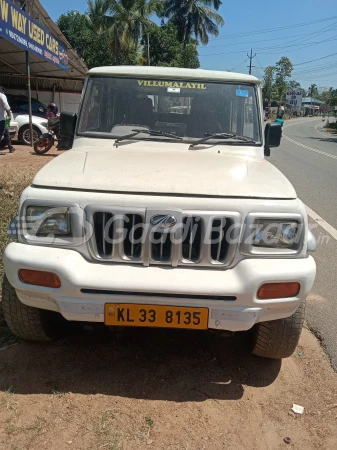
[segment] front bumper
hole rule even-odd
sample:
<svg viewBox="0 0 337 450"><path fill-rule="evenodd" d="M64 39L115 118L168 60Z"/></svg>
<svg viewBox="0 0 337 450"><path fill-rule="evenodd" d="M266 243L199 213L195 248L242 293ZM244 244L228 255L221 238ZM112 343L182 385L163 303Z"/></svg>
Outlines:
<svg viewBox="0 0 337 450"><path fill-rule="evenodd" d="M4 260L6 274L12 286L16 289L19 299L26 305L60 312L67 320L78 321L104 322L104 304L108 302L115 303L132 303L183 306L209 307L208 327L212 329L236 331L248 330L257 322L279 319L290 316L307 296L314 282L316 267L312 257L300 259L245 259L229 270L214 270L210 269L155 266L146 267L128 264L102 264L87 261L77 251L12 243L6 248ZM274 300L257 300L256 294L259 287L265 282L298 281L301 287L298 297ZM34 269L54 272L60 277L62 285L59 289L53 289L23 284L18 277L18 269ZM237 300L226 300L212 299L212 297L234 296ZM83 290L95 290L95 293L84 293ZM201 300L200 295L211 297Z"/></svg>

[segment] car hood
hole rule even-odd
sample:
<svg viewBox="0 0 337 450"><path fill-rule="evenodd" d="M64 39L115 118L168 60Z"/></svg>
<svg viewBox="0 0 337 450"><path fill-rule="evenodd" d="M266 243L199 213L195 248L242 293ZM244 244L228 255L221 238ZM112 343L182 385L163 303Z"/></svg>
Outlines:
<svg viewBox="0 0 337 450"><path fill-rule="evenodd" d="M187 144L175 144L169 151L162 146L157 148L140 146L136 143L112 148L88 147L81 147L68 151L56 158L39 171L32 182L36 186L58 188L146 194L227 197L273 198L286 199L296 198L296 192L290 183L278 169L263 158L243 155L244 148L237 147L237 155L232 152L226 152L224 146L216 146L211 149L197 150L189 150Z"/></svg>

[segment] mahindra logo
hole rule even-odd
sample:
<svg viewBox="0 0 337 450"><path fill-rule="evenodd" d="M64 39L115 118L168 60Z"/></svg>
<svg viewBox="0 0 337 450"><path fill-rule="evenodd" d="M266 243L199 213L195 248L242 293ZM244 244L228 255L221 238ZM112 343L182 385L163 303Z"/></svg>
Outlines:
<svg viewBox="0 0 337 450"><path fill-rule="evenodd" d="M157 227L162 228L169 228L177 224L177 220L174 216L170 215L159 215L161 214L152 216L150 220L151 224Z"/></svg>

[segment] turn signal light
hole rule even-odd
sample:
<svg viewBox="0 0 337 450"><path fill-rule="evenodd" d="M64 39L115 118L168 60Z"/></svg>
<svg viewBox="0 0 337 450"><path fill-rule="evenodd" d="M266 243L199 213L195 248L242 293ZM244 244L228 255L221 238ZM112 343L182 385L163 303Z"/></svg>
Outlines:
<svg viewBox="0 0 337 450"><path fill-rule="evenodd" d="M300 290L300 284L297 282L290 282L286 283L267 283L262 285L259 289L257 295L258 299L274 299L283 298L296 297Z"/></svg>
<svg viewBox="0 0 337 450"><path fill-rule="evenodd" d="M40 286L52 288L58 288L61 286L61 282L59 278L56 274L50 272L24 269L20 269L18 272L18 276L23 283Z"/></svg>

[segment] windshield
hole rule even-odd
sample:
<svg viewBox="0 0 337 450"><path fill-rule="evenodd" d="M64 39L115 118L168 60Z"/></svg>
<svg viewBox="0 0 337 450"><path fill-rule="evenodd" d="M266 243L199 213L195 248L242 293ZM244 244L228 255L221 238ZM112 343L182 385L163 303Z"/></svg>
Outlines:
<svg viewBox="0 0 337 450"><path fill-rule="evenodd" d="M174 136L179 137L188 142L192 142L209 134L228 133L260 143L260 127L255 86L248 84L190 81L185 79L181 80L146 79L92 76L88 81L81 111L78 130L79 134L116 138L132 134L134 129L140 128L158 131L158 133L142 133L133 135L130 139L163 140L174 140ZM225 144L248 145L253 144L233 139L228 139ZM220 140L215 137L209 143ZM169 133L173 136L165 136L164 133Z"/></svg>

